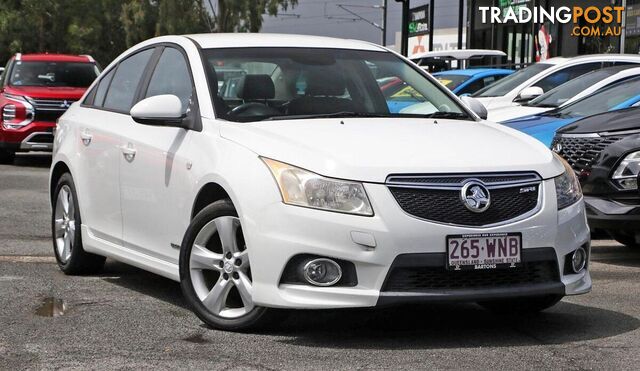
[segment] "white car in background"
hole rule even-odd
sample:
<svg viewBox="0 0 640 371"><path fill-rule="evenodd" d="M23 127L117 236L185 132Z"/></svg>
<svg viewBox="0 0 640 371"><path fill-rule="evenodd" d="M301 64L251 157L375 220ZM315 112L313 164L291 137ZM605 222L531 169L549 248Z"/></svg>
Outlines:
<svg viewBox="0 0 640 371"><path fill-rule="evenodd" d="M502 122L521 117L528 116L548 111L563 106L567 105L615 83L640 75L640 67L633 67L633 64L605 68L587 73L563 84L538 97L518 106L511 106L489 110L488 113L488 119L495 122Z"/></svg>
<svg viewBox="0 0 640 371"><path fill-rule="evenodd" d="M636 55L612 54L599 54L567 58L558 57L534 64L520 70L475 93L473 97L477 99L490 111L505 107L518 106L559 86L570 80L589 72L603 68L625 64L640 64L640 56Z"/></svg>
<svg viewBox="0 0 640 371"><path fill-rule="evenodd" d="M379 306L430 301L470 301L510 315L543 310L557 303L563 296L589 293L592 284L588 266L590 238L579 181L567 163L533 138L499 124L483 121L453 94L409 60L373 43L320 37L265 34L212 34L158 37L134 46L110 64L78 103L74 103L57 123L50 179L53 246L58 265L67 274L97 272L107 256L180 282L186 301L203 322L220 329L237 330L268 322L278 308L322 309ZM432 103L426 110L409 115L391 112L378 81L389 77L401 79L404 85L398 97L405 104ZM217 69L242 69L245 74L219 74ZM224 89L229 78L235 89Z"/></svg>

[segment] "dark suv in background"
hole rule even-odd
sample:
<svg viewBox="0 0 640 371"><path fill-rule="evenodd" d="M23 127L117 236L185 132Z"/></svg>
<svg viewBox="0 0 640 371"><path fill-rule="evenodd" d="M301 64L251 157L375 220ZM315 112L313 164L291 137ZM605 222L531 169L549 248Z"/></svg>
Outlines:
<svg viewBox="0 0 640 371"><path fill-rule="evenodd" d="M577 174L583 189L589 224L593 229L604 230L620 243L632 247L640 247L640 191L638 187L640 168L640 108L629 108L591 116L559 129L551 145L553 150L567 160Z"/></svg>
<svg viewBox="0 0 640 371"><path fill-rule="evenodd" d="M58 118L66 111L69 106L83 95L86 89L98 75L100 71L95 61L90 56L80 55L45 54L17 54L9 60L0 82L0 163L12 162L15 152L38 151L51 151L53 143L53 129Z"/></svg>

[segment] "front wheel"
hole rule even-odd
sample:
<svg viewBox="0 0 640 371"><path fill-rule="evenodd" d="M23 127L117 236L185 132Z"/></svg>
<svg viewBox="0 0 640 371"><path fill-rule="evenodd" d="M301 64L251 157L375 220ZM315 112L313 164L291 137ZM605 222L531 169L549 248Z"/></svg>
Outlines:
<svg viewBox="0 0 640 371"><path fill-rule="evenodd" d="M12 164L15 158L15 153L13 152L8 151L4 149L0 149L0 164Z"/></svg>
<svg viewBox="0 0 640 371"><path fill-rule="evenodd" d="M553 306L561 300L563 296L561 295L548 295L546 296L502 299L478 302L479 305L493 312L504 314L509 314L513 315L537 313Z"/></svg>
<svg viewBox="0 0 640 371"><path fill-rule="evenodd" d="M255 305L252 298L253 288L249 256L242 232L242 227L236 211L230 200L220 200L206 207L193 219L185 235L181 248L179 263L181 286L183 294L197 316L208 325L218 329L234 331L249 329L267 321L267 313L272 310Z"/></svg>

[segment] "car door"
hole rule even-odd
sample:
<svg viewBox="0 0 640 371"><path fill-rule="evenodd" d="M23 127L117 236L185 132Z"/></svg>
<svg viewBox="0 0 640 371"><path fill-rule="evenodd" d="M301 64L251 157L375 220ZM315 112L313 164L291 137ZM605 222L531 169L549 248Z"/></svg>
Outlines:
<svg viewBox="0 0 640 371"><path fill-rule="evenodd" d="M191 205L188 197L191 193L190 162L188 157L190 136L195 132L181 128L162 126L152 126L135 123L129 116L131 127L123 144L130 152L121 158L121 194L123 218L123 233L125 246L156 258L177 264L180 244L189 219ZM164 94L172 94L180 98L184 113L189 115L191 119L200 119L196 103L193 83L186 56L177 46L163 46L157 62L147 73L146 83L139 93L139 99Z"/></svg>
<svg viewBox="0 0 640 371"><path fill-rule="evenodd" d="M122 217L120 203L119 170L121 154L119 146L122 141L122 134L126 132L130 122L123 120L123 115L119 110L125 109L127 97L131 96L127 90L135 89L139 82L141 72L152 54L152 49L135 54L125 59L102 76L97 86L88 96L83 105L87 108L80 113L77 128L79 155L79 174L86 174L79 178L79 201L82 206L83 223L95 237L121 246L122 240Z"/></svg>

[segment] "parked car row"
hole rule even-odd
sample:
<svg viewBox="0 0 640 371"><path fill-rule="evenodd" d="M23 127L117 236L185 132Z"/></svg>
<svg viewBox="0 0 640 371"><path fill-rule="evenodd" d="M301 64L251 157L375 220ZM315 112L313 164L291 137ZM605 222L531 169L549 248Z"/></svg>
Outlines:
<svg viewBox="0 0 640 371"><path fill-rule="evenodd" d="M640 56L622 55L591 55L572 58L556 58L521 69L475 92L472 96L486 106L488 119L523 132L539 140L567 160L574 170L583 188L589 223L594 230L605 230L616 240L628 246L640 247L640 193L638 189L638 178L640 171L640 108L634 108L640 105ZM466 69L434 73L441 82L457 94L468 92L460 90L464 80L459 77L480 75L485 71L501 71L497 69Z"/></svg>

